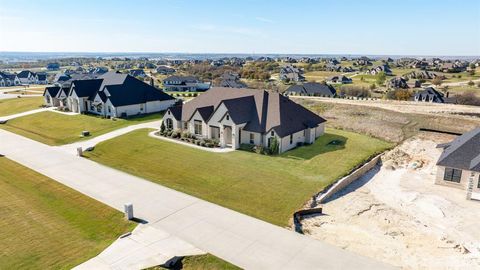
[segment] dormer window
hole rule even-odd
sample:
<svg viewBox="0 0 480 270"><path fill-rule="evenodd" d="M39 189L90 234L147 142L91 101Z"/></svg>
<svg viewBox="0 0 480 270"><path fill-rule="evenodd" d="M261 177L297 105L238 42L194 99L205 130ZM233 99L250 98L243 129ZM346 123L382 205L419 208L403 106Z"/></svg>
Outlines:
<svg viewBox="0 0 480 270"><path fill-rule="evenodd" d="M273 130L272 132L271 130L271 136L274 136L275 135Z"/></svg>

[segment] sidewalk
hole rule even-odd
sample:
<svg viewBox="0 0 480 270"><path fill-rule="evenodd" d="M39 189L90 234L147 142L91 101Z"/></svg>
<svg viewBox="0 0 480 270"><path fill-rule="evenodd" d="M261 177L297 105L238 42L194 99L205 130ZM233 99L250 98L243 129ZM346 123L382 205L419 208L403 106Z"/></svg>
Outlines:
<svg viewBox="0 0 480 270"><path fill-rule="evenodd" d="M339 248L237 212L162 186L148 181L73 155L57 149L0 129L0 153L11 159L118 210L123 212L123 205L128 202L133 203L135 217L147 221L149 225L178 238L201 250L214 255L245 269L393 269L392 267L368 258L348 252Z"/></svg>

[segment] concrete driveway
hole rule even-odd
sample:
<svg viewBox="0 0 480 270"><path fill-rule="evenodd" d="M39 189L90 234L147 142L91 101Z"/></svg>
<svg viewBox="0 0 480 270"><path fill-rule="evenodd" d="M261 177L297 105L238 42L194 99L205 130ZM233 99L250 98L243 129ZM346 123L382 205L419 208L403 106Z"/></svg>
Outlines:
<svg viewBox="0 0 480 270"><path fill-rule="evenodd" d="M74 156L60 149L48 146L0 129L0 153L11 159L116 209L122 212L124 203L133 202L135 216L148 222L148 224L184 241L203 251L210 253L245 269L391 269L392 267L368 258L348 252L339 248L234 211L162 186L79 157Z"/></svg>

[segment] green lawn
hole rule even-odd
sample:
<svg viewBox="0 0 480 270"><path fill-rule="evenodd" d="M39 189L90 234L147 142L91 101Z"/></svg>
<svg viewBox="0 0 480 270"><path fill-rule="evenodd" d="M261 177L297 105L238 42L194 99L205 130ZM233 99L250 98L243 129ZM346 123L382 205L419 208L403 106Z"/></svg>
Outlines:
<svg viewBox="0 0 480 270"><path fill-rule="evenodd" d="M99 144L95 147L94 151L86 153L87 157L93 160L166 186L281 226L286 226L294 211L300 208L311 196L351 170L363 161L391 146L389 143L360 134L338 130L328 129L326 134L318 139L313 145L301 147L278 156L273 157L242 151L236 151L224 154L208 152L146 136L149 130L138 130ZM333 140L340 140L346 143L342 145L326 145Z"/></svg>
<svg viewBox="0 0 480 270"><path fill-rule="evenodd" d="M108 246L120 235L133 229L135 224L124 220L121 213L29 169L4 157L0 157L0 211L1 215L0 224L0 269L69 269L95 256Z"/></svg>
<svg viewBox="0 0 480 270"><path fill-rule="evenodd" d="M10 120L4 125L0 125L1 128L49 145L60 145L91 138L114 130L120 128L139 123L161 119L161 113L147 115L125 119L116 119L115 121L111 119L106 119L92 115L67 115L54 112L42 112L36 114L28 115ZM83 130L90 131L91 136L85 137L80 136Z"/></svg>
<svg viewBox="0 0 480 270"><path fill-rule="evenodd" d="M27 98L20 98L4 99L0 99L0 116L6 116L27 111L36 109L40 108L43 103L43 97L29 97Z"/></svg>
<svg viewBox="0 0 480 270"><path fill-rule="evenodd" d="M157 267L148 268L148 270L172 269L177 270L177 269L188 270L237 270L242 269L221 259L210 254L201 255L189 256L185 257L178 263L174 267L166 268L157 266Z"/></svg>

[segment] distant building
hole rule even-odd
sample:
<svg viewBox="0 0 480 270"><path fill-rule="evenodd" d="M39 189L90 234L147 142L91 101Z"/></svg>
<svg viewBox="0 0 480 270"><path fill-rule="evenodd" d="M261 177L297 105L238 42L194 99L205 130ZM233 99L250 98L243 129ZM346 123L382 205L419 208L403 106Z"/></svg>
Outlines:
<svg viewBox="0 0 480 270"><path fill-rule="evenodd" d="M284 81L301 82L305 80L305 78L303 75L303 69L300 69L292 65L288 65L286 66L281 68L280 71L280 80Z"/></svg>
<svg viewBox="0 0 480 270"><path fill-rule="evenodd" d="M143 78L147 76L146 75L143 69L133 69L129 71L129 74L134 77L139 77Z"/></svg>
<svg viewBox="0 0 480 270"><path fill-rule="evenodd" d="M327 83L336 84L348 84L352 83L352 79L347 77L343 75L336 75L338 76L333 76L327 79L326 81Z"/></svg>
<svg viewBox="0 0 480 270"><path fill-rule="evenodd" d="M25 84L27 85L36 83L36 74L28 70L23 70L17 74L18 79L20 80L20 84Z"/></svg>
<svg viewBox="0 0 480 270"><path fill-rule="evenodd" d="M20 81L17 75L17 74L10 73L6 72L0 72L0 77L1 77L3 82L3 86L11 86L20 85Z"/></svg>
<svg viewBox="0 0 480 270"><path fill-rule="evenodd" d="M444 95L432 87L427 87L427 88L423 90L416 93L414 97L414 100L418 102L424 102L441 103L445 103L445 100Z"/></svg>
<svg viewBox="0 0 480 270"><path fill-rule="evenodd" d="M389 66L385 64L386 65L381 65L373 68L368 71L368 73L372 75L376 75L382 72L383 72L387 75L393 75L393 74Z"/></svg>
<svg viewBox="0 0 480 270"><path fill-rule="evenodd" d="M309 96L333 97L336 95L336 91L334 87L330 85L326 84L316 83L305 83L301 85L293 85L288 88L284 93L288 95Z"/></svg>
<svg viewBox="0 0 480 270"><path fill-rule="evenodd" d="M404 78L400 77L396 77L394 78L393 78L388 82L388 86L389 88L402 89L408 89L409 87L406 80Z"/></svg>
<svg viewBox="0 0 480 270"><path fill-rule="evenodd" d="M174 69L163 65L156 67L156 72L159 74L163 75L167 75L175 73L177 71Z"/></svg>
<svg viewBox="0 0 480 270"><path fill-rule="evenodd" d="M240 81L240 77L238 73L234 73L228 72L224 74L223 74L221 78L222 79L219 86L221 87L236 88L245 88L247 87L244 83Z"/></svg>
<svg viewBox="0 0 480 270"><path fill-rule="evenodd" d="M52 71L59 70L60 68L60 64L58 63L48 63L46 67L48 69L46 70Z"/></svg>
<svg viewBox="0 0 480 270"><path fill-rule="evenodd" d="M209 89L211 85L210 83L202 82L197 78L193 76L170 76L163 80L163 85L166 91L171 91L190 92L205 91Z"/></svg>

